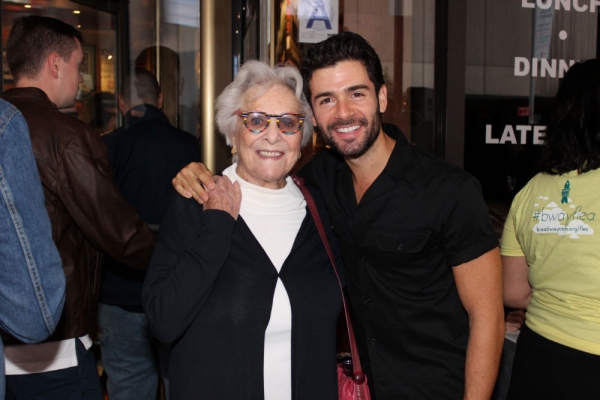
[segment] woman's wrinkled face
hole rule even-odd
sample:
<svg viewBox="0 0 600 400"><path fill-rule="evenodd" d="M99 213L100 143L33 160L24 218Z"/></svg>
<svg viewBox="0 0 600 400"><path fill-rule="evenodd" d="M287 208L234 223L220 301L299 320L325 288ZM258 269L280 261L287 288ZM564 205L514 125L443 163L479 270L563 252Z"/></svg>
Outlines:
<svg viewBox="0 0 600 400"><path fill-rule="evenodd" d="M272 118L268 126L263 132L257 133L250 132L242 122L232 141L237 150L238 158L237 172L240 177L249 182L258 186L273 189L278 189L285 186L285 179L299 158L301 150L302 129L292 134L285 134L280 131L276 122L276 118ZM274 85L260 97L247 103L247 107L241 112L257 111L272 115L279 115L287 113L302 113L301 107L294 94L289 88L281 85ZM247 94L247 98L253 99L255 93L251 92Z"/></svg>

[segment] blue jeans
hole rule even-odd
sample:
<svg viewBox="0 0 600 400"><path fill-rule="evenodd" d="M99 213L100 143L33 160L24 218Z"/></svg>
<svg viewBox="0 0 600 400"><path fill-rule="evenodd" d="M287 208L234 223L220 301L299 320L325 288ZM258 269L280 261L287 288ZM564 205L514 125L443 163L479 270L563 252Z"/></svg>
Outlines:
<svg viewBox="0 0 600 400"><path fill-rule="evenodd" d="M156 400L159 379L162 374L168 400L168 385L167 374L168 356L166 351L167 347L158 343L151 332L148 320L144 313L128 312L116 306L99 304L99 311L100 341L102 353L102 362L107 375L107 392L110 400Z"/></svg>
<svg viewBox="0 0 600 400"><path fill-rule="evenodd" d="M86 350L80 339L76 339L76 350L78 365L74 367L54 371L25 375L11 375L6 377L6 400L103 400L102 387L97 373L95 357L91 349Z"/></svg>

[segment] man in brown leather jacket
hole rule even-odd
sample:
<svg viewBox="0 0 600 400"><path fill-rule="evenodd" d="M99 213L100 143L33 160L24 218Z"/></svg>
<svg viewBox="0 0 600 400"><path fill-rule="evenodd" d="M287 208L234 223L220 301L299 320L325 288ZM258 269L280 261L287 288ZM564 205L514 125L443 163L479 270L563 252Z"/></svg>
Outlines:
<svg viewBox="0 0 600 400"><path fill-rule="evenodd" d="M51 220L53 239L60 253L66 278L66 299L63 313L54 334L44 343L32 345L19 344L7 338L5 350L7 373L7 397L17 399L43 398L48 399L102 399L102 391L96 371L93 354L89 350L92 343L89 335L96 331L96 314L103 252L124 264L141 269L146 269L154 244L154 235L130 205L124 200L113 182L112 171L100 138L90 126L58 110L74 106L81 78L79 67L83 60L81 33L73 27L53 18L30 15L16 20L8 38L7 49L7 60L17 88L8 90L1 97L13 104L20 110L28 123L33 149L44 190L46 208Z"/></svg>

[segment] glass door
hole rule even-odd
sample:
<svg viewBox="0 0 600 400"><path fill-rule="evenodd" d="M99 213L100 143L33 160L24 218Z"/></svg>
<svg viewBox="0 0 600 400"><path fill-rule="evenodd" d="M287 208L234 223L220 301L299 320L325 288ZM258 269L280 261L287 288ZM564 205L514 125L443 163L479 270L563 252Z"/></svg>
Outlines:
<svg viewBox="0 0 600 400"><path fill-rule="evenodd" d="M171 124L198 137L200 113L200 0L135 0L128 3L129 25L129 65L146 69L155 74L163 92L163 111L169 117Z"/></svg>
<svg viewBox="0 0 600 400"><path fill-rule="evenodd" d="M199 108L200 90L200 0L194 0L80 0L76 1L58 0L15 0L2 2L2 33L4 50L13 19L28 15L43 15L57 18L80 29L84 39L83 48L85 59L81 69L84 80L80 87L76 106L66 111L92 125L101 134L108 132L120 125L116 98L122 76L135 66L147 69L156 75L163 92L163 110L173 125L198 137L200 112ZM3 91L15 86L3 53Z"/></svg>
<svg viewBox="0 0 600 400"><path fill-rule="evenodd" d="M12 26L11 21L18 17L30 15L42 15L57 18L78 28L82 33L84 40L82 47L86 59L80 68L84 81L80 86L76 104L73 108L62 111L72 114L95 128L99 134L105 133L115 128L117 108L116 99L116 42L115 15L73 2L62 0L33 0L31 1L2 1L1 5L2 9L1 16L3 55L3 91L14 86L14 81L7 64L5 51L7 38Z"/></svg>
<svg viewBox="0 0 600 400"><path fill-rule="evenodd" d="M485 199L509 204L514 196L535 173L544 131L560 80L570 65L578 60L596 57L598 28L598 16L597 7L586 2L553 1L549 0L500 2L493 0L467 0L467 24L465 86L465 169L477 177L481 183Z"/></svg>

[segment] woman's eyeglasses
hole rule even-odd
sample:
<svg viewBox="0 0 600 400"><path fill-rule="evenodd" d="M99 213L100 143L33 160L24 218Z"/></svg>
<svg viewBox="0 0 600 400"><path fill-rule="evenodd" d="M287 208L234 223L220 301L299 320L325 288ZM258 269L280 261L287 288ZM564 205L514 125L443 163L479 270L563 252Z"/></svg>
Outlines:
<svg viewBox="0 0 600 400"><path fill-rule="evenodd" d="M272 119L275 118L278 128L283 134L290 135L294 134L300 130L305 118L304 114L289 113L278 115L272 115L256 111L249 111L247 112L242 112L238 114L243 120L247 130L255 134L261 133L267 129Z"/></svg>

